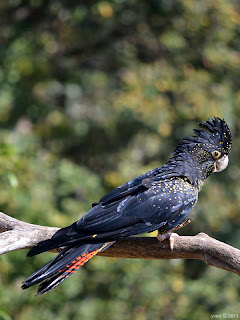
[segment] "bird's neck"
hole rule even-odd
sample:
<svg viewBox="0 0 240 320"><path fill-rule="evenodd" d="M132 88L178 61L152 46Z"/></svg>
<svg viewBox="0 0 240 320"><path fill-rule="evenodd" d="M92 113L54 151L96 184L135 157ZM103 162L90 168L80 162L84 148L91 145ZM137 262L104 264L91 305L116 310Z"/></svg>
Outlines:
<svg viewBox="0 0 240 320"><path fill-rule="evenodd" d="M205 179L212 173L213 169L213 165L211 161L207 161L201 162L200 159L190 153L185 153L183 154L175 155L170 159L168 163L175 164L175 169L174 171L176 172L177 176L182 177L189 181L193 186L197 188L198 192L202 189Z"/></svg>

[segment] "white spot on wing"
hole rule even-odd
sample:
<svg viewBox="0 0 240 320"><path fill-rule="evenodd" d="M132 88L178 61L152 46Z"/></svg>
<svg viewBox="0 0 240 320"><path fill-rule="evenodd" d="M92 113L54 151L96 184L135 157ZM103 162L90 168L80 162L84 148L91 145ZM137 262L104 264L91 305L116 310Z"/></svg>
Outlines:
<svg viewBox="0 0 240 320"><path fill-rule="evenodd" d="M117 212L120 212L123 207L128 200L130 198L127 198L122 201L120 203L117 208Z"/></svg>
<svg viewBox="0 0 240 320"><path fill-rule="evenodd" d="M144 223L148 226L152 226L152 223L148 222Z"/></svg>

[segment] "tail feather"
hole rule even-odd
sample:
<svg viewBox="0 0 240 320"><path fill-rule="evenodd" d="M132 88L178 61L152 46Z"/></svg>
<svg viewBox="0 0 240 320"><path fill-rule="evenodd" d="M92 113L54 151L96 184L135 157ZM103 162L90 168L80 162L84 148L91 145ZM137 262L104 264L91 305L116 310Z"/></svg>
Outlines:
<svg viewBox="0 0 240 320"><path fill-rule="evenodd" d="M77 247L67 248L62 251L51 261L43 267L34 273L23 282L22 289L26 289L38 283L41 283L38 290L37 294L43 294L51 290L60 284L95 255L98 253L103 251L113 244L115 242L106 242L108 243L90 244L83 245Z"/></svg>

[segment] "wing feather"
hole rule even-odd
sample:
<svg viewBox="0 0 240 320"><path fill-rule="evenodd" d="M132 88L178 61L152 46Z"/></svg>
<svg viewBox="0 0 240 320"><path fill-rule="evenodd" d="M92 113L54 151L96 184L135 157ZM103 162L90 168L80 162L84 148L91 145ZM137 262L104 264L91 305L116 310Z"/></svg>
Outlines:
<svg viewBox="0 0 240 320"><path fill-rule="evenodd" d="M136 194L130 195L122 200L120 200L104 205L99 204L90 210L82 219L77 222L77 227L80 231L92 233L93 232L97 234L96 240L100 237L104 240L104 235L109 235L109 231L115 238L122 236L123 230L131 230L131 235L138 234L140 225L144 225L143 232L147 232L153 228L158 229L160 225L165 224L170 229L184 220L196 203L198 198L198 194L197 189L184 180L178 178L161 181L152 181L150 188ZM151 229L149 227L151 223Z"/></svg>
<svg viewBox="0 0 240 320"><path fill-rule="evenodd" d="M123 237L135 235L147 232L151 232L160 228L166 232L185 220L186 217L197 202L198 194L197 189L182 179L178 178L176 179L170 179L162 181L151 181L151 188L148 180L149 188L116 201L105 204L99 204L95 206L84 216L78 221L66 228L61 229L54 235L52 239L41 242L36 248L37 252L44 252L46 247L51 249L63 246L74 246L86 243L96 243L113 241Z"/></svg>

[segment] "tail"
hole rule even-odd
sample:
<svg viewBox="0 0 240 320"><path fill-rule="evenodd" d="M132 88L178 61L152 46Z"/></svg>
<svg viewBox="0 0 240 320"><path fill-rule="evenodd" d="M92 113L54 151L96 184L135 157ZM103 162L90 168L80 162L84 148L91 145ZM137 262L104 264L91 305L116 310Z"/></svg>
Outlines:
<svg viewBox="0 0 240 320"><path fill-rule="evenodd" d="M98 253L103 251L112 245L114 241L112 242L101 243L95 244L87 244L75 247L68 247L61 251L56 257L43 267L34 273L23 282L22 289L26 289L36 284L41 283L38 289L37 295L46 293L54 288L60 284L78 269L94 256Z"/></svg>

